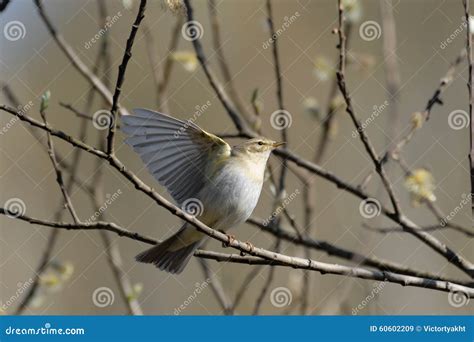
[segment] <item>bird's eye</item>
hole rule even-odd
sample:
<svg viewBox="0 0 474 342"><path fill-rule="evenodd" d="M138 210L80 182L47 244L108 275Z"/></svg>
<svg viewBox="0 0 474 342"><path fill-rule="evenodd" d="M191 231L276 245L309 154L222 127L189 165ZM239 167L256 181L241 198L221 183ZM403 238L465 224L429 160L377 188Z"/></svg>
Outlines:
<svg viewBox="0 0 474 342"><path fill-rule="evenodd" d="M258 141L258 145L262 146L263 145L264 145L263 141Z"/></svg>

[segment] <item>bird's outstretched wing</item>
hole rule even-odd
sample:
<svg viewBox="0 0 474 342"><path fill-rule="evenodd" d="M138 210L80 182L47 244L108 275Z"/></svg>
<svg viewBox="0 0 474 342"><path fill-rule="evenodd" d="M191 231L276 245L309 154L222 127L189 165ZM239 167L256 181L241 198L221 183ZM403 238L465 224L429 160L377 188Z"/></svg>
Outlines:
<svg viewBox="0 0 474 342"><path fill-rule="evenodd" d="M231 148L224 140L212 134L206 132L193 123L182 121L161 113L145 109L134 109L135 115L122 116L122 131L129 136L126 141L140 156L150 172L158 181L161 185L165 186L176 202L180 204L187 199L195 198L207 180L210 170L210 161L216 161L230 155Z"/></svg>

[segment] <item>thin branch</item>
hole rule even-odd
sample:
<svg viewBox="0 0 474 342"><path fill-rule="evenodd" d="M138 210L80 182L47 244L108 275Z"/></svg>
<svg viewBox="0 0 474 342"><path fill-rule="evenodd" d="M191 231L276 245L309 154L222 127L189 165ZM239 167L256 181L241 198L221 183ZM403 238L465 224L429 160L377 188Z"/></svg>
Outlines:
<svg viewBox="0 0 474 342"><path fill-rule="evenodd" d="M386 79L387 91L389 107L388 118L388 126L390 133L386 140L389 142L393 140L400 124L398 107L400 94L400 76L396 51L397 39L395 21L393 13L393 4L391 0L385 0L381 2L381 7L383 42L384 63Z"/></svg>
<svg viewBox="0 0 474 342"><path fill-rule="evenodd" d="M213 46L222 75L225 84L230 98L236 109L251 126L255 129L255 119L253 116L249 116L235 86L231 71L226 58L222 47L220 26L217 13L217 5L215 0L209 0L208 3L209 15L212 28L212 40Z"/></svg>
<svg viewBox="0 0 474 342"><path fill-rule="evenodd" d="M224 90L222 86L218 81L214 74L209 67L199 38L192 41L197 57L204 72L211 86L222 104L232 120L237 129L240 133L246 134L250 134L250 131L247 125L238 112L234 109L229 100L227 95ZM193 13L193 9L191 5L189 0L184 0L185 5L187 14L188 24L194 21Z"/></svg>
<svg viewBox="0 0 474 342"><path fill-rule="evenodd" d="M441 96L448 87L452 83L455 70L462 63L466 57L466 51L467 50L463 49L456 58L451 64L443 78L442 77L438 86L431 97L427 102L424 110L421 114L423 115L424 121L429 120L430 115L433 108L436 104L442 105L443 103L441 99ZM390 157L396 159L405 145L407 145L412 139L418 129L417 125L412 125L410 129L406 135L401 138L393 148L388 150L381 159L382 163L387 163Z"/></svg>
<svg viewBox="0 0 474 342"><path fill-rule="evenodd" d="M49 131L47 134L47 138L48 152L54 171L56 175L56 181L61 191L62 195L64 199L65 206L69 212L75 224L80 223L80 220L75 210L71 199L68 191L64 183L61 169L57 161L55 151L54 145ZM44 109L40 109L40 113L44 123L47 127L49 125L46 118L46 113Z"/></svg>
<svg viewBox="0 0 474 342"><path fill-rule="evenodd" d="M461 233L465 234L466 236L471 238L474 237L474 232L472 232L461 226L442 226L438 224L439 225L433 225L421 227L420 230L428 232L432 231L436 231L445 230L449 228L450 228ZM402 228L398 227L387 227L383 228L373 227L366 225L364 225L364 227L370 230L380 233L407 233Z"/></svg>
<svg viewBox="0 0 474 342"><path fill-rule="evenodd" d="M274 26L273 15L271 0L267 0L266 3L267 21L270 31L270 37L273 37L272 50L274 72L276 83L276 95L279 111L284 111L285 109L283 101L283 90L280 60L277 43L278 41ZM273 208L272 212L275 212L277 208L282 206L281 205L285 188L285 181L287 173L287 160L283 157L278 185L277 186ZM260 311L263 300L268 292L275 276L275 268L270 268L261 291L258 297L253 311L253 315L258 315ZM281 219L279 214L272 217L271 224L279 230ZM285 143L285 150L288 144L287 127L283 127L281 131L281 138ZM278 252L280 251L281 243L280 237L277 237L274 247L272 249Z"/></svg>
<svg viewBox="0 0 474 342"><path fill-rule="evenodd" d="M114 154L114 140L117 122L116 116L119 104L118 101L121 93L127 67L129 61L132 55L131 51L133 46L133 44L141 22L144 16L147 0L141 0L136 18L134 23L133 23L131 31L126 43L126 47L123 56L122 61L120 65L116 84L115 89L113 96L112 105L110 112L111 116L111 122L107 138L107 154Z"/></svg>
<svg viewBox="0 0 474 342"><path fill-rule="evenodd" d="M248 289L250 288L250 284L254 281L261 270L261 265L257 265L259 266L252 268L242 282L241 285L237 291L231 308L232 312L236 312L235 311L237 307L240 303Z"/></svg>
<svg viewBox="0 0 474 342"><path fill-rule="evenodd" d="M41 0L34 0L41 18L46 25L49 32L56 43L80 74L86 78L89 82L111 106L113 103L112 93L110 91L94 73L85 65L72 48L57 30L45 12ZM124 108L120 107L120 111L122 115L129 115L128 111Z"/></svg>
<svg viewBox="0 0 474 342"><path fill-rule="evenodd" d="M262 221L251 217L247 222L257 227L266 232L277 236L286 241L302 246L319 251L324 251L330 256L338 257L362 265L398 273L433 279L453 281L452 279L448 279L442 276L436 275L432 273L412 269L401 264L378 258L375 256L366 256L356 252L337 246L326 241L313 239L308 237L301 237L293 233L286 229L280 229L278 230L266 224ZM454 282L458 282L458 280L454 280ZM402 232L404 230L400 228Z"/></svg>
<svg viewBox="0 0 474 342"><path fill-rule="evenodd" d="M61 131L51 127L47 127L42 123L15 109L5 105L0 105L0 109L6 112L16 116L21 120L47 131L74 146L84 150L100 158L106 159L112 167L122 174L126 178L139 190L146 194L158 204L177 216L194 225L201 231L215 238L223 242L227 242L228 236L219 232L220 238L206 229L210 228L201 223L197 224L198 220L190 219L188 215L158 194L150 187L144 183L132 172L128 170L116 156L109 156L104 152L86 144L68 135ZM451 263L472 277L474 274L474 266L463 257L432 236L425 232L420 231L418 226L404 215L396 215L381 205L380 212L392 220L417 237L430 247L443 256ZM275 153L283 155L296 164L308 170L325 178L333 183L340 188L355 195L363 200L370 197L360 189L342 180L330 172L315 164L309 162L288 151L280 150L276 150ZM236 248L241 245L231 246Z"/></svg>
<svg viewBox="0 0 474 342"><path fill-rule="evenodd" d="M222 284L216 276L216 275L211 273L210 265L209 267L206 259L200 258L199 262L203 271L205 278L210 280L210 285L213 292L225 315L232 315L232 310L230 301L226 293Z"/></svg>
<svg viewBox="0 0 474 342"><path fill-rule="evenodd" d="M337 74L339 87L344 97L346 104L346 109L359 133L359 136L364 145L367 152L374 163L376 172L378 173L388 193L395 211L395 214L387 215L402 225L403 229L411 233L432 248L442 255L450 262L456 265L472 278L474 278L474 265L462 257L442 243L437 239L426 232L420 231L418 226L406 217L401 214L398 202L394 194L393 187L389 181L382 163L378 158L372 145L360 121L356 116L352 106L352 101L346 88L345 77L345 37L343 29L344 15L344 9L341 0L338 0L339 8L339 25L337 30L339 37L340 60Z"/></svg>
<svg viewBox="0 0 474 342"><path fill-rule="evenodd" d="M337 31L339 38L339 62L337 74L339 88L346 102L346 111L352 120L354 125L357 130L359 137L374 165L376 171L379 175L389 196L396 215L400 215L400 206L394 192L392 184L390 182L382 164L377 155L373 146L360 121L356 115L352 105L352 100L347 89L345 75L346 53L346 38L344 30L344 7L341 0L338 0L339 9L338 14L339 22Z"/></svg>
<svg viewBox="0 0 474 342"><path fill-rule="evenodd" d="M450 282L398 274L398 273L375 270L371 270L358 267L351 267L320 262L314 260L288 256L263 249L251 246L246 243L236 240L229 241L226 235L204 225L178 208L176 214L181 216L191 223L202 227L202 232L207 232L206 234L226 243L231 246L251 255L252 256L245 256L198 250L195 254L195 256L214 260L220 262L229 262L253 265L263 265L284 266L299 269L306 269L316 271L322 274L335 274L358 278L385 281L399 284L405 286L412 286L437 290L445 292L456 291L462 291L467 295L474 298L474 288L469 287ZM135 233L122 229L112 223L102 222L97 222L90 224L82 223L78 224L51 222L34 219L25 215L20 215L14 218L34 224L38 224L55 228L70 229L83 229L87 230L96 229L104 229L137 240L152 244L160 243L157 241L146 238L137 233ZM9 214L4 208L0 208L0 214L6 215Z"/></svg>

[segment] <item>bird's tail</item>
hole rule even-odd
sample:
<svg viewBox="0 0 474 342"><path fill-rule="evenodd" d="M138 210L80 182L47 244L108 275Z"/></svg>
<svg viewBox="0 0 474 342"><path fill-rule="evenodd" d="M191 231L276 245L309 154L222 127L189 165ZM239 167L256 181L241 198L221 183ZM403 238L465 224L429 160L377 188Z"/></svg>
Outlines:
<svg viewBox="0 0 474 342"><path fill-rule="evenodd" d="M177 274L182 272L197 248L199 247L202 241L202 233L197 232L194 228L186 228L185 224L179 231L158 245L151 248L143 252L136 256L137 262L149 263L153 264L160 269L170 273Z"/></svg>

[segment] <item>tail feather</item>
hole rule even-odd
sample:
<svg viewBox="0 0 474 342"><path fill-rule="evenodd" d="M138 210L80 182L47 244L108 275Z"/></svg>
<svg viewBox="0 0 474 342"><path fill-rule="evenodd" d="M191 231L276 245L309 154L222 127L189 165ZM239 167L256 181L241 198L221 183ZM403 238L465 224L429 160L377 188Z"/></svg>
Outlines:
<svg viewBox="0 0 474 342"><path fill-rule="evenodd" d="M177 274L182 272L197 248L198 248L201 242L200 240L189 244L178 249L173 248L177 241L179 241L178 233L177 233L158 245L151 248L143 252L136 256L136 260L140 262L153 264L160 269L170 273Z"/></svg>

